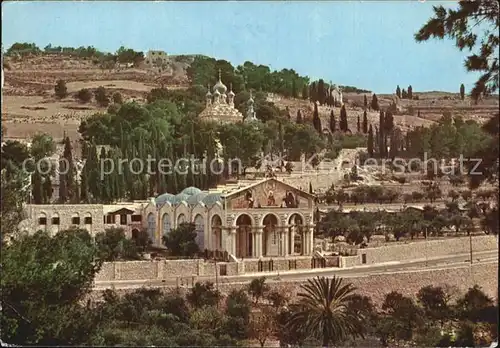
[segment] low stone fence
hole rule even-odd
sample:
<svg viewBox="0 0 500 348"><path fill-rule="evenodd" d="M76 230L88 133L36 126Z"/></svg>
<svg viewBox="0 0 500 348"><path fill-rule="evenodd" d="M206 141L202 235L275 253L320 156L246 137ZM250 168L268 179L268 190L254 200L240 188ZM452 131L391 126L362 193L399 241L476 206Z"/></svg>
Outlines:
<svg viewBox="0 0 500 348"><path fill-rule="evenodd" d="M362 262L361 257L360 255L356 255L354 256L340 256L339 259L339 267L343 268L347 268L356 266L361 264Z"/></svg>
<svg viewBox="0 0 500 348"><path fill-rule="evenodd" d="M155 280L170 279L182 277L189 278L189 277L198 276L214 277L218 272L218 275L235 275L239 274L237 263L216 262L212 262L201 259L192 259L188 260L128 261L105 262L99 272L95 277L95 281L144 280Z"/></svg>
<svg viewBox="0 0 500 348"><path fill-rule="evenodd" d="M217 276L232 276L250 273L297 270L304 269L311 269L311 257L307 256L298 256L300 257L288 258L264 259L260 260L254 259L243 260L238 262L216 262L199 259L171 260L129 261L105 262L95 278L97 282L117 281L162 280L174 280L180 278L184 278L189 279L193 277L215 277L217 271ZM337 265L333 265L329 267L337 267Z"/></svg>

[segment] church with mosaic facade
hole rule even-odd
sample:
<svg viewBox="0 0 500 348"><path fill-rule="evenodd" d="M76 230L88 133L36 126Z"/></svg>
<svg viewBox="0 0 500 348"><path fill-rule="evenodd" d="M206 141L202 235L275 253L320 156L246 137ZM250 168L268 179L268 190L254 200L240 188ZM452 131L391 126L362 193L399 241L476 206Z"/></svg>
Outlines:
<svg viewBox="0 0 500 348"><path fill-rule="evenodd" d="M157 244L161 243L161 237L186 222L193 222L196 233L196 241L201 249L226 251L237 258L249 258L272 257L295 255L311 255L313 250L313 234L314 196L273 178L270 178L247 185L242 184L226 185L219 190L202 191L194 187L187 188L177 195L165 193L152 200L142 211L145 226L152 240Z"/></svg>

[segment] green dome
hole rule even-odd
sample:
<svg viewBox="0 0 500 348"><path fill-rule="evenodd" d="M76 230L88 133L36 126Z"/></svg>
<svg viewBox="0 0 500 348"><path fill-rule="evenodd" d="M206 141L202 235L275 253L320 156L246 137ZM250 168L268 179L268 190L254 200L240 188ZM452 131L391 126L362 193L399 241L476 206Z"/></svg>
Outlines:
<svg viewBox="0 0 500 348"><path fill-rule="evenodd" d="M202 201L208 194L209 193L204 192L200 192L200 193L193 195L188 198L187 203L191 205L195 205Z"/></svg>
<svg viewBox="0 0 500 348"><path fill-rule="evenodd" d="M185 194L190 196L195 195L196 195L202 192L201 190L195 187L191 186L184 189L181 193L181 194Z"/></svg>
<svg viewBox="0 0 500 348"><path fill-rule="evenodd" d="M187 201L190 196L191 195L183 194L185 193L180 193L176 195L174 199L173 204L177 204L183 201Z"/></svg>
<svg viewBox="0 0 500 348"><path fill-rule="evenodd" d="M221 194L219 193L210 193L212 194L208 194L202 201L205 205L209 206L221 201Z"/></svg>
<svg viewBox="0 0 500 348"><path fill-rule="evenodd" d="M156 198L155 201L156 205L162 205L167 202L171 203L172 204L174 202L175 198L175 196L169 193L164 193Z"/></svg>

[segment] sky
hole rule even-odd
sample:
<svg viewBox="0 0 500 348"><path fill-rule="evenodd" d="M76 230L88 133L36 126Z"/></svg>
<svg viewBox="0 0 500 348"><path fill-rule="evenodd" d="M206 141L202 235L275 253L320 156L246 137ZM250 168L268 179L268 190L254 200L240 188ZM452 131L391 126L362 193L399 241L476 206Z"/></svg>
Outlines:
<svg viewBox="0 0 500 348"><path fill-rule="evenodd" d="M121 46L143 51L152 49L163 50L170 54L202 54L230 61L234 66L249 61L270 66L272 70L292 69L313 79L323 78L336 84L354 86L380 93L393 93L397 84L404 88L411 84L414 92L435 90L457 92L462 82L469 91L478 76L465 71L463 63L466 52L460 52L450 40L434 40L423 43L416 43L412 35L433 15L432 6L442 4L437 1L318 1L270 2L250 1L191 2L75 1L60 2L54 1L2 1L2 43L5 50L16 42L33 42L42 48L50 43L54 46L93 46L100 50L114 52Z"/></svg>

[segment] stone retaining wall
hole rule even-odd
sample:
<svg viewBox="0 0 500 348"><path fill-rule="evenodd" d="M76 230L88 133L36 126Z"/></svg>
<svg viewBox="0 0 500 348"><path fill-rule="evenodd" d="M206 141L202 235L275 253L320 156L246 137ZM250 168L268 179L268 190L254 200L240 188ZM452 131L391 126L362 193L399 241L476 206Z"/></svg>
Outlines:
<svg viewBox="0 0 500 348"><path fill-rule="evenodd" d="M102 268L96 277L95 281L130 280L144 280L171 279L181 277L215 277L216 268L221 276L221 267L225 269L225 276L259 272L259 261L254 259L248 259L241 262L220 262L216 264L200 259L188 259L186 260L134 261L111 262L103 264ZM327 267L353 267L363 263L363 258L366 258L366 264L372 264L395 261L404 261L459 254L464 254L470 252L470 240L467 236L447 239L390 245L374 248L359 249L357 256L327 256ZM311 257L304 256L292 258L278 258L272 259L272 271L287 271L294 268L290 261L294 261L296 270L311 269ZM489 251L498 250L498 239L494 236L485 235L472 237L472 246L473 252ZM269 259L263 259L263 270L270 270ZM265 277L265 271L261 273Z"/></svg>
<svg viewBox="0 0 500 348"><path fill-rule="evenodd" d="M215 276L215 268L213 263L209 263L202 260L194 259L196 260L170 260L152 261L129 261L105 262L94 280L99 281L126 280L143 280L166 279L176 277L207 276Z"/></svg>
<svg viewBox="0 0 500 348"><path fill-rule="evenodd" d="M388 245L375 248L358 249L358 255L366 254L366 264L371 264L395 261L411 260L420 259L458 254L470 253L470 237L458 237L449 239L422 241L406 244ZM491 235L485 235L472 237L472 252L477 252L498 250L498 237Z"/></svg>
<svg viewBox="0 0 500 348"><path fill-rule="evenodd" d="M355 256L341 256L340 259L340 267L343 268L347 268L356 266L361 264L362 262L360 254Z"/></svg>

